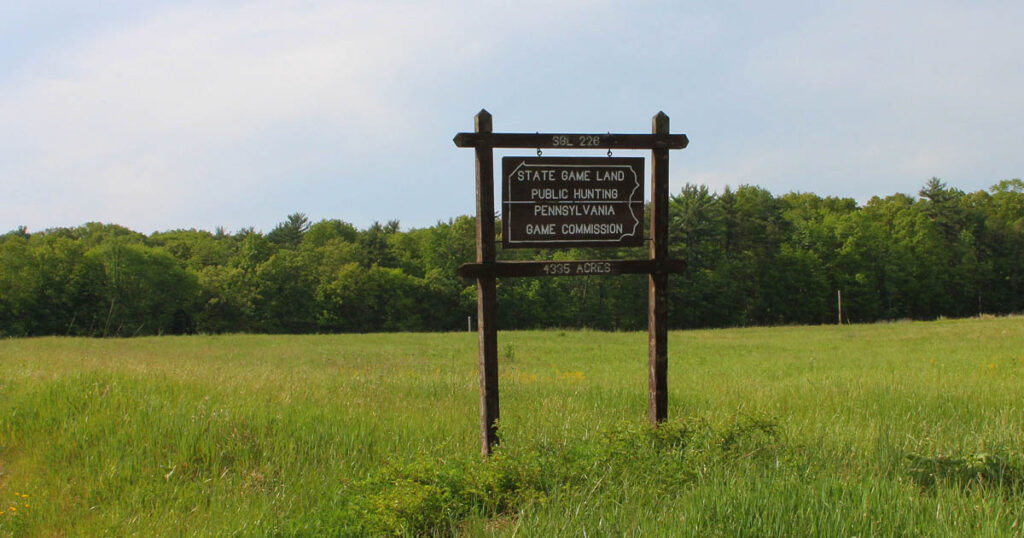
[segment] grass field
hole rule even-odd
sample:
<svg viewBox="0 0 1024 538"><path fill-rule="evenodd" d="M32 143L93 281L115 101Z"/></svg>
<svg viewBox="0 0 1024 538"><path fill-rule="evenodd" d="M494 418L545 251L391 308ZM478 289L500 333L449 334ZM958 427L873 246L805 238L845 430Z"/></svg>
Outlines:
<svg viewBox="0 0 1024 538"><path fill-rule="evenodd" d="M655 431L644 426L647 393L646 334L569 331L512 332L499 334L503 447L489 460L480 459L475 333L294 336L195 336L115 340L55 338L0 340L0 535L361 535L404 534L529 536L802 535L836 536L935 535L1021 536L1024 530L1024 317L854 326L765 328L674 332L669 337L669 422Z"/></svg>

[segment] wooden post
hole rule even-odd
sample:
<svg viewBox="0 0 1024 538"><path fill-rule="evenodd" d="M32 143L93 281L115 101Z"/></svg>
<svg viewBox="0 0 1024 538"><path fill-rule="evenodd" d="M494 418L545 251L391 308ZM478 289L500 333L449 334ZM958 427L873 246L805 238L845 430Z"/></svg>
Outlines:
<svg viewBox="0 0 1024 538"><path fill-rule="evenodd" d="M838 323L840 325L842 325L842 303L841 290L837 290L837 301Z"/></svg>
<svg viewBox="0 0 1024 538"><path fill-rule="evenodd" d="M493 273L476 277L478 304L477 323L479 343L481 447L483 456L490 456L493 447L499 443L498 433L499 403L497 348L497 319L496 278ZM493 147L487 142L479 142L475 148L476 162L476 263L493 264L496 258L494 211ZM492 133L492 116L484 109L475 116L475 133Z"/></svg>
<svg viewBox="0 0 1024 538"><path fill-rule="evenodd" d="M648 417L650 423L656 425L667 418L667 293L668 275L666 271L658 271L650 274L649 281L649 394ZM652 240L650 248L650 257L657 264L663 264L668 258L668 219L669 161L668 148L656 148L652 150L651 189L651 218L650 231ZM660 112L652 118L652 132L657 135L669 135L669 118L664 112Z"/></svg>

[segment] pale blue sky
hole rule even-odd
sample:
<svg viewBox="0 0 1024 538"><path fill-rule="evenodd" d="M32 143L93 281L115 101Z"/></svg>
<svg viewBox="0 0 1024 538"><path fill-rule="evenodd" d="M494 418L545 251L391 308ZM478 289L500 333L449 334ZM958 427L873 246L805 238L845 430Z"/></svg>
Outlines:
<svg viewBox="0 0 1024 538"><path fill-rule="evenodd" d="M0 233L25 224L32 231L93 221L118 223L143 232L181 228L270 229L290 212L304 212L313 219L340 218L363 228L376 220L399 219L406 229L473 212L473 154L450 143L456 131L472 130L472 116L483 106L493 114L495 131L649 132L651 115L662 109L672 118L672 131L689 134L691 147L671 154L672 193L689 181L720 190L727 185L758 184L777 194L799 191L867 200L872 194L915 193L933 175L969 192L1024 173L1024 41L1019 38L1024 2L215 2L39 1L0 3Z"/></svg>

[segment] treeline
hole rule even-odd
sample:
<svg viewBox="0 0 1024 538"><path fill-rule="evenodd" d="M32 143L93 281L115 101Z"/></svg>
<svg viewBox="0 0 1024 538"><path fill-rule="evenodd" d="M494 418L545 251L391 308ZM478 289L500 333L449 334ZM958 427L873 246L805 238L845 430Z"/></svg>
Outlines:
<svg viewBox="0 0 1024 538"><path fill-rule="evenodd" d="M0 236L0 336L55 335L120 336L163 334L242 332L282 333L464 330L476 307L475 286L456 275L457 265L475 259L474 219L464 216L426 228L401 231L397 220L360 230L340 219L310 223L303 214L293 214L267 234L248 229L234 233L182 230L143 235L120 226L94 223L30 234L22 228ZM688 260L687 273L671 277L670 325L675 328L836 322L836 291L842 290L844 318L857 322L905 318L926 319L1024 311L1024 182L1018 179L1002 181L987 191L966 193L932 178L915 198L901 194L872 199L862 207L851 199L792 193L776 197L760 187L746 186L715 193L702 186L688 185L670 201L671 256ZM582 327L631 330L646 327L646 276L505 279L498 282L501 328ZM645 249L576 249L567 251L517 250L498 252L503 259L550 259L645 258Z"/></svg>

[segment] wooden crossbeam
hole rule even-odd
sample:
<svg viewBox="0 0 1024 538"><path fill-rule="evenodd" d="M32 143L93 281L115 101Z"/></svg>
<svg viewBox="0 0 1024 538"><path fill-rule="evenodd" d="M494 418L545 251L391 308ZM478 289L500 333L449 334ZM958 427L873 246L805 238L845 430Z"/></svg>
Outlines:
<svg viewBox="0 0 1024 538"><path fill-rule="evenodd" d="M490 263L467 263L459 266L458 274L465 278L476 278L487 276L502 278L511 277L566 276L637 274L664 274L683 273L687 267L684 260L668 260L660 261L652 259L645 260L562 260L540 261L501 261Z"/></svg>
<svg viewBox="0 0 1024 538"><path fill-rule="evenodd" d="M598 149L682 149L687 147L689 138L684 134L612 134L554 133L504 133L460 132L453 139L456 146L464 148L484 147L497 148L517 148Z"/></svg>

